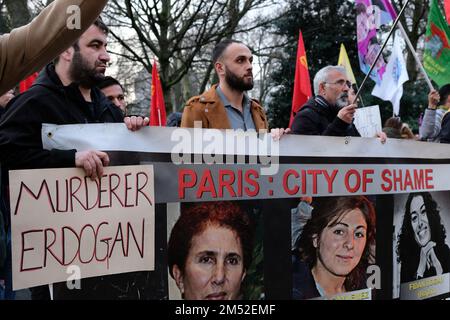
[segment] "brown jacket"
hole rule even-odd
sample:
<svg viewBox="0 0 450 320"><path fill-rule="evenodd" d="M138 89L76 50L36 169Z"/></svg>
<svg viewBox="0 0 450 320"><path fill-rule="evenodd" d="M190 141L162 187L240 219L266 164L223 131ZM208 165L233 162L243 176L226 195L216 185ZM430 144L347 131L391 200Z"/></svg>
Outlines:
<svg viewBox="0 0 450 320"><path fill-rule="evenodd" d="M214 85L212 88L202 94L202 95L193 97L187 102L182 115L181 127L187 127L194 128L194 121L202 121L202 128L225 129L231 129L231 127L226 110L216 91L217 85ZM251 112L256 130L268 129L268 122L265 113L263 109L256 100L251 99Z"/></svg>
<svg viewBox="0 0 450 320"><path fill-rule="evenodd" d="M30 74L39 70L75 42L99 15L106 4L108 0L56 0L46 8L31 22L27 25L15 29L9 34L2 35L0 38L0 95L12 88L20 81ZM74 14L74 10L67 10L71 6L78 6L81 23L81 29L68 30L67 26L67 22Z"/></svg>

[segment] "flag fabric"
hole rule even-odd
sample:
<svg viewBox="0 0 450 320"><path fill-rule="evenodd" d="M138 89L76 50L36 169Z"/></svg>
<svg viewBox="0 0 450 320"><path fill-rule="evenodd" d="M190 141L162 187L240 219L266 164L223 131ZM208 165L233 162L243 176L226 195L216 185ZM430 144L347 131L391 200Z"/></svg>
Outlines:
<svg viewBox="0 0 450 320"><path fill-rule="evenodd" d="M38 73L34 73L27 78L23 80L19 83L19 92L22 93L28 90L32 85L38 76Z"/></svg>
<svg viewBox="0 0 450 320"><path fill-rule="evenodd" d="M340 53L338 61L338 65L343 66L346 70L347 75L348 79L353 83L351 84L356 84L356 80L353 72L349 58L345 47L344 44L341 44L340 51Z"/></svg>
<svg viewBox="0 0 450 320"><path fill-rule="evenodd" d="M166 126L166 114L164 98L163 94L162 87L158 71L156 61L153 65L152 75L151 98L150 121L149 126Z"/></svg>
<svg viewBox="0 0 450 320"><path fill-rule="evenodd" d="M444 0L445 13L446 15L448 24L450 24L450 0Z"/></svg>
<svg viewBox="0 0 450 320"><path fill-rule="evenodd" d="M409 78L403 53L400 40L400 36L397 35L394 40L393 50L386 68L385 74L380 84L376 84L372 92L372 95L376 96L385 101L391 101L395 115L399 115L400 109L400 101L403 94L403 84L410 79Z"/></svg>
<svg viewBox="0 0 450 320"><path fill-rule="evenodd" d="M300 31L299 35L299 39L296 60L296 66L292 104L291 116L290 117L289 127L291 127L295 115L312 95L311 85L310 80L307 61L302 32Z"/></svg>
<svg viewBox="0 0 450 320"><path fill-rule="evenodd" d="M445 20L436 0L432 0L428 18L428 22L425 40L424 67L429 77L435 81L440 87L450 82L450 27Z"/></svg>
<svg viewBox="0 0 450 320"><path fill-rule="evenodd" d="M358 53L361 71L367 74L375 60L376 57L381 48L377 39L377 31L380 27L389 23L396 18L396 13L390 1L391 0L356 0L356 9ZM386 70L386 63L381 55L370 76L372 80L373 80L379 85Z"/></svg>

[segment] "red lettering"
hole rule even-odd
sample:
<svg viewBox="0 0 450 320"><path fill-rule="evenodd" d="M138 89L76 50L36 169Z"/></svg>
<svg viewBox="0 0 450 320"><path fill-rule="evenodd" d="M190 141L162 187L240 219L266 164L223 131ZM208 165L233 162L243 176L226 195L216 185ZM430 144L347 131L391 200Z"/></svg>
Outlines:
<svg viewBox="0 0 450 320"><path fill-rule="evenodd" d="M238 171L238 197L242 197L243 195L243 171L244 170L240 169Z"/></svg>
<svg viewBox="0 0 450 320"><path fill-rule="evenodd" d="M249 170L245 172L245 180L248 185L253 186L253 190L247 187L245 187L245 191L248 196L253 197L257 195L258 195L260 188L257 180L255 180L259 178L259 175L257 171L252 169ZM252 179L252 175L254 178L256 179Z"/></svg>
<svg viewBox="0 0 450 320"><path fill-rule="evenodd" d="M402 190L403 190L403 185L402 176L403 178L402 170L394 170L393 173L394 173L393 175L394 191L396 191L398 190L397 186L399 185L399 189Z"/></svg>
<svg viewBox="0 0 450 320"><path fill-rule="evenodd" d="M374 170L370 169L366 169L368 170L363 170L362 185L363 183L363 192L367 192L367 188L368 184L373 183L373 180L371 176L373 176L374 172Z"/></svg>
<svg viewBox="0 0 450 320"><path fill-rule="evenodd" d="M99 179L98 184L98 202L99 208L107 208L111 206L111 202L109 202L109 204L102 205L102 198L104 199L106 197L102 197L102 192L103 193L107 193L108 191L108 189L102 189L102 182L107 176L108 175L104 175ZM97 180L94 181L97 183ZM86 186L86 190L88 189Z"/></svg>
<svg viewBox="0 0 450 320"><path fill-rule="evenodd" d="M144 242L145 230L145 219L142 220L141 240L141 246L139 246L134 230L132 226L128 221L127 226L127 248L126 257L129 254L130 234L132 235L137 248L142 259L144 256L144 246L145 240Z"/></svg>
<svg viewBox="0 0 450 320"><path fill-rule="evenodd" d="M217 198L217 194L215 189L214 182L212 175L210 170L204 170L200 184L196 194L196 199L201 199L204 193L208 192L211 193L211 197L213 198Z"/></svg>
<svg viewBox="0 0 450 320"><path fill-rule="evenodd" d="M98 247L96 243L95 250L95 256L96 260L100 262L105 261L108 257L109 259L109 241L113 239L109 237L110 238L105 238L100 240L99 242L102 242L106 244L106 252L105 257L101 259L97 256L98 248ZM98 235L101 227L104 225L108 226L109 224L110 223L103 221L105 222L100 223L97 228L96 231L96 240L98 237Z"/></svg>
<svg viewBox="0 0 450 320"><path fill-rule="evenodd" d="M411 175L409 170L407 169L406 169L404 182L403 189L401 190L406 191L408 188L409 186L410 190L414 190L414 188Z"/></svg>
<svg viewBox="0 0 450 320"><path fill-rule="evenodd" d="M96 196L95 201L91 207L89 207L89 187L88 187L90 183L89 184L90 178L86 176L84 178L85 191L86 201L86 206L87 210L91 210L97 206L100 202L100 193L99 189L101 188L101 182L99 182L96 180L92 181L95 183L95 191Z"/></svg>
<svg viewBox="0 0 450 320"><path fill-rule="evenodd" d="M82 264L87 264L91 262L94 259L95 255L95 248L96 244L95 239L97 235L96 236L96 231L92 225L88 224L89 225L86 225L81 229L79 237L79 248L78 252L79 260ZM88 228L90 228L94 237L94 241L92 242L90 241L86 242L90 244L89 245L92 243L94 244L93 247L92 254L89 260L85 261L83 261L82 256L82 248L87 247L89 247L85 245L84 247L82 244L83 235L84 231Z"/></svg>
<svg viewBox="0 0 450 320"><path fill-rule="evenodd" d="M232 186L235 181L235 176L234 171L230 170L219 170L219 198L222 198L224 195L224 187L228 192L231 196L232 197L236 197L236 195L234 191Z"/></svg>
<svg viewBox="0 0 450 320"><path fill-rule="evenodd" d="M70 186L70 204L71 212L72 212L75 210L73 209L74 205L74 199L79 203L84 210L88 210L87 209L84 205L78 198L76 195L76 194L80 189L82 185L82 180L78 177L72 177L70 180L69 184ZM74 192L74 181L76 181L79 183Z"/></svg>
<svg viewBox="0 0 450 320"><path fill-rule="evenodd" d="M312 188L313 188L312 192L313 194L317 194L318 193L318 189L317 176L322 173L322 170L314 169L316 170L309 170L306 172L310 175L312 175Z"/></svg>
<svg viewBox="0 0 450 320"><path fill-rule="evenodd" d="M414 170L414 184L417 190L418 189L424 189L425 187L425 182L424 171L422 170Z"/></svg>
<svg viewBox="0 0 450 320"><path fill-rule="evenodd" d="M179 199L185 199L185 189L194 187L196 185L197 181L197 176L194 170L188 169L180 169L178 173L178 191ZM190 178L190 180L186 180L186 176Z"/></svg>
<svg viewBox="0 0 450 320"><path fill-rule="evenodd" d="M64 263L64 261L61 261L54 252L50 249L54 244L56 241L56 232L52 229L46 229L44 233L44 242L45 246L44 257L44 261L43 266L46 267L47 265L47 252L49 252L62 266ZM48 242L48 238L49 240L48 234L50 231L53 235L53 240L51 244L49 246Z"/></svg>
<svg viewBox="0 0 450 320"><path fill-rule="evenodd" d="M14 216L18 214L21 201L22 197L22 190L25 189L36 201L40 198L43 191L44 190L46 191L47 197L53 213L56 213L55 208L51 198L49 189L46 180L43 180L37 195L34 194L29 187L22 182L21 183L21 184L17 201L14 212Z"/></svg>
<svg viewBox="0 0 450 320"><path fill-rule="evenodd" d="M134 205L128 203L128 191L132 189L132 187L129 187L128 177L131 176L131 173L129 173L125 174L125 206L126 207L134 207Z"/></svg>
<svg viewBox="0 0 450 320"><path fill-rule="evenodd" d="M351 193L355 193L360 189L361 185L361 177L358 171L354 169L352 169L348 171L345 176L345 186L348 192L349 191ZM355 182L353 186L350 185L350 179L354 176L355 178Z"/></svg>
<svg viewBox="0 0 450 320"><path fill-rule="evenodd" d="M62 265L67 266L73 263L73 262L79 254L80 248L80 244L81 236L79 236L75 230L74 230L69 226L64 226L62 229ZM75 237L77 241L71 241L77 244L77 246L74 252L74 256L70 262L66 263L66 248L69 248L73 250L74 249L71 245L70 247L66 246L66 238L67 238L66 234L66 230L71 232ZM52 255L56 258L54 254L52 252Z"/></svg>
<svg viewBox="0 0 450 320"><path fill-rule="evenodd" d="M306 194L307 190L307 186L306 181L307 181L306 176L306 171L304 170L302 170L302 174L301 181L303 182L302 185L302 194Z"/></svg>
<svg viewBox="0 0 450 320"><path fill-rule="evenodd" d="M66 179L65 182L66 187L65 190L66 191L65 198L65 207L64 209L60 209L60 197L59 186L59 182L57 179L56 184L56 208L57 212L67 212L68 210L68 182Z"/></svg>
<svg viewBox="0 0 450 320"><path fill-rule="evenodd" d="M330 177L327 170L323 170L323 173L328 185L328 193L332 194L333 192L333 184L335 179L338 172L338 169L334 169Z"/></svg>
<svg viewBox="0 0 450 320"><path fill-rule="evenodd" d="M426 188L429 189L434 189L434 186L435 185L431 184L433 180L433 169L427 169L425 170L425 174Z"/></svg>
<svg viewBox="0 0 450 320"><path fill-rule="evenodd" d="M284 190L287 194L292 196L297 194L299 190L299 186L296 184L294 184L294 186L291 190L289 187L289 180L291 176L294 176L294 178L299 178L299 175L296 170L290 169L286 171L283 176L283 186Z"/></svg>
<svg viewBox="0 0 450 320"><path fill-rule="evenodd" d="M25 252L30 251L34 251L35 247L30 247L26 248L25 245L25 238L27 234L36 233L42 233L42 229L38 230L31 230L24 232L21 233L21 246L22 250L21 251L20 268L20 272L38 270L38 269L42 269L42 266L31 267L29 268L24 268Z"/></svg>
<svg viewBox="0 0 450 320"><path fill-rule="evenodd" d="M123 256L127 256L125 247L123 239L123 234L121 224L120 222L118 225L118 228L113 242L111 250L109 256L110 258L112 255L112 253L117 242L121 242L122 246L122 250Z"/></svg>
<svg viewBox="0 0 450 320"><path fill-rule="evenodd" d="M138 172L136 176L136 190L137 188L136 197L136 206L138 206L139 202L139 194L143 195L150 205L151 207L153 204L153 203L149 196L144 192L142 190L147 186L148 180L148 175L144 172ZM139 182L142 175L145 179L145 182L141 187Z"/></svg>
<svg viewBox="0 0 450 320"><path fill-rule="evenodd" d="M121 199L120 198L116 193L116 191L120 185L121 180L119 175L115 174L111 174L109 177L109 185L110 189L109 196L110 203L112 206L112 197L113 195L120 204L121 208L125 206ZM117 178L116 183L114 186L113 183L113 178Z"/></svg>

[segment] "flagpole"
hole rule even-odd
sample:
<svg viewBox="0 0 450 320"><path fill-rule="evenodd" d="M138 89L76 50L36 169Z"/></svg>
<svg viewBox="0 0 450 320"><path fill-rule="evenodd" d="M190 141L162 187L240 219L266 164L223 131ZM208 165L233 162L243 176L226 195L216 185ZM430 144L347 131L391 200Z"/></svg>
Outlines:
<svg viewBox="0 0 450 320"><path fill-rule="evenodd" d="M419 58L407 34L402 24L403 23L399 23L399 28L403 35L405 40L419 67L425 78L430 90L434 90L434 88L430 80L430 79L425 70L422 63Z"/></svg>
<svg viewBox="0 0 450 320"><path fill-rule="evenodd" d="M379 52L370 69L363 81L356 95L355 100L356 101L357 101L365 84L370 76L376 65L389 40L398 24L400 20L400 19L409 3L412 0L407 0L397 17L388 35L388 36Z"/></svg>

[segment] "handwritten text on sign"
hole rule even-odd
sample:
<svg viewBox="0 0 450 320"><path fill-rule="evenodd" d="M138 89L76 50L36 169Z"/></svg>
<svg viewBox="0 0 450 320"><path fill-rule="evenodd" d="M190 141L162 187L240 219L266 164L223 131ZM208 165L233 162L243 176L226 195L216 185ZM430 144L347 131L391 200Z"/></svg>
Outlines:
<svg viewBox="0 0 450 320"><path fill-rule="evenodd" d="M154 269L154 179L153 166L106 167L104 174L100 180L93 181L86 177L81 169L56 169L12 171L10 175L10 184L13 248L13 278L14 290L50 283L66 281L68 277L67 268L72 265L80 267L82 278L103 275Z"/></svg>

